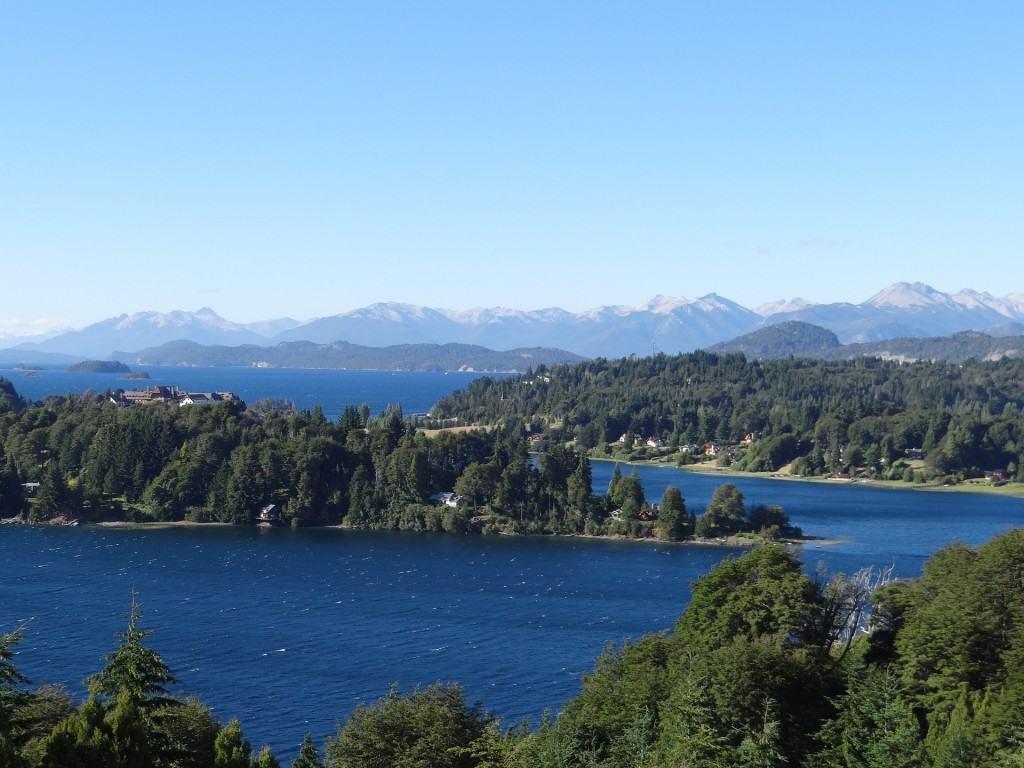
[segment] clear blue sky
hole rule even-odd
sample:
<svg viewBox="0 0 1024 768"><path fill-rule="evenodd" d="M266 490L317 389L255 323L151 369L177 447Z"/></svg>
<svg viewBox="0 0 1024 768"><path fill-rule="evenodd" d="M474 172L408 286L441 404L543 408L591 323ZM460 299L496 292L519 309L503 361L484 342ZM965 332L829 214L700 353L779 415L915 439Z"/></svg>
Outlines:
<svg viewBox="0 0 1024 768"><path fill-rule="evenodd" d="M80 324L124 311L211 306L232 320L326 315L383 299L446 306L587 307L607 303L641 303L657 293L692 296L715 291L749 305L793 294L820 301L862 299L894 280L922 280L946 291L970 287L1001 293L1024 290L1024 4L1017 2L698 3L562 2L43 3L10 1L0 8L0 330L30 321Z"/></svg>

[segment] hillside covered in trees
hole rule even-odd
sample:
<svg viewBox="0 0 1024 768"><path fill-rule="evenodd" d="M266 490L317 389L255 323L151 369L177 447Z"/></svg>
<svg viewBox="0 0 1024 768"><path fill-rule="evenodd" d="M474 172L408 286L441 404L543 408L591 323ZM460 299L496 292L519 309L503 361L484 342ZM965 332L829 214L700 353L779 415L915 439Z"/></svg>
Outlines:
<svg viewBox="0 0 1024 768"><path fill-rule="evenodd" d="M359 706L321 747L307 734L299 746L291 768L631 768L1017 768L1024 763L1024 530L1016 529L976 549L955 543L932 555L919 579L891 582L871 571L829 578L808 576L794 555L772 544L719 564L694 584L690 602L672 629L609 648L583 678L580 693L535 726L506 727L479 705L469 706L457 685L438 684L403 694L393 690L374 704ZM280 764L269 749L254 751L236 719L224 725L202 703L173 693L174 674L145 642L134 602L128 626L102 670L88 680L88 698L77 704L59 687L34 687L18 673L15 655L23 629L0 636L0 765L12 768L272 768Z"/></svg>
<svg viewBox="0 0 1024 768"><path fill-rule="evenodd" d="M995 470L1006 479L1024 479L1024 415L1024 361L901 364L870 358L832 362L795 359L752 361L741 355L699 352L687 355L593 361L544 369L501 381L483 378L439 401L432 413L439 423L480 424L524 423L559 440L574 440L579 450L610 454L612 445L632 446L651 437L665 455L675 455L684 462L713 445L719 461L739 469L774 471L791 462L794 473L809 475L861 471L871 476L905 480L940 478L952 483ZM914 467L908 459L922 454L926 463Z"/></svg>
<svg viewBox="0 0 1024 768"><path fill-rule="evenodd" d="M902 337L876 341L841 344L837 336L828 329L798 320L788 321L769 325L731 340L711 346L707 350L719 354L741 353L751 359L776 359L794 357L828 360L852 360L863 357L869 357L906 362L921 361L943 361L951 363L1024 357L1024 337L1012 323L1007 329L1011 334L1000 334L998 329L990 329L989 333L973 330L968 330L941 337Z"/></svg>
<svg viewBox="0 0 1024 768"><path fill-rule="evenodd" d="M593 490L588 455L553 441L535 462L525 431L517 422L496 430L444 431L428 436L393 407L374 417L367 408L348 407L339 421L331 422L317 409L299 413L280 403L223 402L198 408L158 403L120 407L99 395L51 397L38 404L26 405L8 382L0 381L0 517L22 515L34 523L53 520L210 521L254 525L262 508L275 504L275 521L296 526L342 524L357 528L499 533L547 533L657 537L668 540L752 533L769 538L800 535L779 507L747 506L734 486L724 486L698 520L679 493L672 487L657 507L646 499L638 478L617 473L607 494ZM39 483L33 498L25 499L21 483Z"/></svg>

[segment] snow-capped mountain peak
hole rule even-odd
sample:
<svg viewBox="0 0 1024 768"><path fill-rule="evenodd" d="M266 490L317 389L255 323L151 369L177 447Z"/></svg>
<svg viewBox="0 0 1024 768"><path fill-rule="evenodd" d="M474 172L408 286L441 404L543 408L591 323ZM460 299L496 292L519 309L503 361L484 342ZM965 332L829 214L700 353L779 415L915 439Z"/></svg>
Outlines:
<svg viewBox="0 0 1024 768"><path fill-rule="evenodd" d="M949 295L941 292L928 285L921 282L908 283L904 282L898 282L882 290L867 300L864 304L882 309L893 309L902 310L934 308L938 307L953 308L956 304Z"/></svg>
<svg viewBox="0 0 1024 768"><path fill-rule="evenodd" d="M814 306L813 303L799 297L795 297L790 299L781 299L759 305L753 311L761 317L768 317L775 314L794 312Z"/></svg>
<svg viewBox="0 0 1024 768"><path fill-rule="evenodd" d="M968 288L949 295L921 282L892 284L863 303L812 304L802 297L770 302L753 311L713 292L696 298L659 295L638 306L607 305L576 313L555 307L527 311L501 306L456 310L394 302L382 302L302 323L287 319L241 324L229 321L207 306L198 310L125 314L43 340L24 343L25 349L101 358L116 350L131 352L179 340L218 345L265 344L282 341L347 342L372 346L426 342L476 344L498 350L522 347L555 347L590 356L615 357L632 353L649 353L652 348L672 354L712 345L785 320L799 320L832 330L843 342L891 339L902 336L942 336L963 331L1008 328L1024 321L1024 292L998 297Z"/></svg>
<svg viewBox="0 0 1024 768"><path fill-rule="evenodd" d="M648 302L637 309L641 311L649 311L655 314L668 314L682 307L690 305L694 303L692 299L681 297L676 297L658 294Z"/></svg>

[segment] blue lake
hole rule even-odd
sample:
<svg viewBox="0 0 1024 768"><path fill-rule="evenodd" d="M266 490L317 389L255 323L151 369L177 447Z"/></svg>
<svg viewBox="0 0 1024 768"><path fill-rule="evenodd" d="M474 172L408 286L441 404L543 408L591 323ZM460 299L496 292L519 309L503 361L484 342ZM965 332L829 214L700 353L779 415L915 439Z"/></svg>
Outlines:
<svg viewBox="0 0 1024 768"><path fill-rule="evenodd" d="M322 738L358 704L376 699L394 682L405 688L438 680L460 680L472 701L478 699L506 720L537 719L545 708L556 708L579 689L579 678L605 644L670 627L689 600L689 583L736 549L533 537L465 537L330 530L30 528L6 525L0 528L0 629L28 622L17 663L35 681L62 682L76 694L112 646L132 589L139 591L154 645L177 670L181 690L198 694L223 718L239 716L254 743L268 742L282 755L291 755L306 729ZM800 548L807 567L851 572L866 565L895 566L898 576L916 576L928 555L953 539L975 544L1024 521L1023 499L730 477L751 503L780 503L805 532L841 543ZM473 380L478 374L210 368L150 368L151 382L198 390L229 389L248 401L270 396L288 398L304 409L320 403L329 416L337 416L345 405L365 402L375 411L397 402L408 412L427 411L440 396ZM27 397L147 385L113 376L48 370L36 376L0 370ZM657 500L668 484L680 487L691 510L699 513L725 478L646 465L636 469L649 499ZM612 463L593 462L594 488L603 492L613 471Z"/></svg>
<svg viewBox="0 0 1024 768"><path fill-rule="evenodd" d="M0 627L29 621L18 664L33 679L63 682L74 692L112 646L132 589L139 591L154 646L174 665L182 690L199 694L222 717L240 716L253 742L269 742L284 756L292 753L306 729L323 737L358 703L382 696L393 682L405 688L438 680L460 680L469 695L508 720L536 719L546 707L555 708L579 689L579 679L605 644L671 626L688 600L690 582L735 549L533 537L472 537L321 530L32 528L0 527ZM1024 500L972 494L947 494L742 478L734 480L751 502L781 503L807 533L844 540L835 546L801 548L807 567L851 571L868 564L895 565L900 576L916 575L928 554L953 539L977 543L1024 521ZM668 468L641 467L637 471L650 498L657 498L669 482L681 487L689 505L698 512L722 479ZM595 488L604 488L613 468L609 463L594 462Z"/></svg>
<svg viewBox="0 0 1024 768"><path fill-rule="evenodd" d="M126 380L117 374L74 373L61 369L50 368L29 373L13 369L0 368L0 376L10 379L19 393L28 399L37 400L45 396L92 391L101 393L108 389L134 389L159 384L176 386L189 391L232 391L247 402L269 397L280 397L292 401L300 410L320 405L329 419L338 417L346 405L367 404L375 414L389 404L401 404L406 414L427 412L440 397L466 385L482 374L459 372L403 372L314 369L274 369L147 366L143 368L152 376L149 380Z"/></svg>

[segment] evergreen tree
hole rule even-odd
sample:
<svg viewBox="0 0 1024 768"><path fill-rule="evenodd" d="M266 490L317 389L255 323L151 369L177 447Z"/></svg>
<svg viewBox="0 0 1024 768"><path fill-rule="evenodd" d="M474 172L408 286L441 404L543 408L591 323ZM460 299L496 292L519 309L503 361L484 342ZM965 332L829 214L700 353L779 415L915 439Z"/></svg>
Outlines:
<svg viewBox="0 0 1024 768"><path fill-rule="evenodd" d="M20 686L27 682L26 678L18 672L13 662L15 645L21 640L23 633L20 628L10 632L0 634L0 739L5 739L11 735L11 717L15 709L23 702L25 695Z"/></svg>
<svg viewBox="0 0 1024 768"><path fill-rule="evenodd" d="M918 723L904 697L897 676L887 668L875 671L859 671L852 676L849 690L843 700L840 715L837 721L839 733L839 750L844 768L918 768L924 765Z"/></svg>
<svg viewBox="0 0 1024 768"><path fill-rule="evenodd" d="M139 708L138 703L127 688L122 688L118 693L113 706L105 716L105 724L109 733L110 742L111 766L118 768L150 768L153 764L153 757L149 740L150 723Z"/></svg>
<svg viewBox="0 0 1024 768"><path fill-rule="evenodd" d="M12 456L4 454L2 443L0 443L0 517L10 517L21 514L24 508L24 501L20 478Z"/></svg>
<svg viewBox="0 0 1024 768"><path fill-rule="evenodd" d="M618 487L622 477L621 465L616 461L608 486L607 495L616 505L620 505L620 502L618 494Z"/></svg>
<svg viewBox="0 0 1024 768"><path fill-rule="evenodd" d="M698 536L709 537L728 536L743 529L745 520L743 495L736 486L730 483L726 483L717 487L704 513L696 522L696 532Z"/></svg>
<svg viewBox="0 0 1024 768"><path fill-rule="evenodd" d="M303 741L300 747L297 757L291 761L291 768L323 768L318 751L312 739L311 734L307 732L304 736Z"/></svg>
<svg viewBox="0 0 1024 768"><path fill-rule="evenodd" d="M765 700L762 720L760 729L745 736L736 751L736 768L780 768L789 764L781 739L781 727L778 720L775 702L769 698Z"/></svg>
<svg viewBox="0 0 1024 768"><path fill-rule="evenodd" d="M30 517L34 520L46 520L64 514L68 493L66 485L55 460L50 459L46 464L34 504L31 506Z"/></svg>
<svg viewBox="0 0 1024 768"><path fill-rule="evenodd" d="M592 494L592 474L590 461L585 453L579 453L577 466L567 481L568 503L570 509L575 511L580 517L584 515L589 505Z"/></svg>
<svg viewBox="0 0 1024 768"><path fill-rule="evenodd" d="M176 681L170 669L157 652L143 645L142 640L151 632L138 626L143 614L133 591L127 629L119 634L120 641L114 651L105 657L106 667L89 679L89 689L95 694L115 699L123 691L135 705L146 707L166 702L166 685Z"/></svg>
<svg viewBox="0 0 1024 768"><path fill-rule="evenodd" d="M244 738L239 720L232 720L221 729L214 742L214 768L251 768L250 760L251 756L251 744Z"/></svg>
<svg viewBox="0 0 1024 768"><path fill-rule="evenodd" d="M264 745L253 762L253 768L280 768L280 764L274 756L269 746Z"/></svg>
<svg viewBox="0 0 1024 768"><path fill-rule="evenodd" d="M677 541L693 534L694 521L691 515L687 512L682 494L675 486L669 485L665 490L659 504L657 522L656 526L659 538L673 541Z"/></svg>
<svg viewBox="0 0 1024 768"><path fill-rule="evenodd" d="M115 764L109 731L104 719L105 711L103 706L94 696L90 696L76 711L55 727L45 743L42 764L44 768L109 768Z"/></svg>

